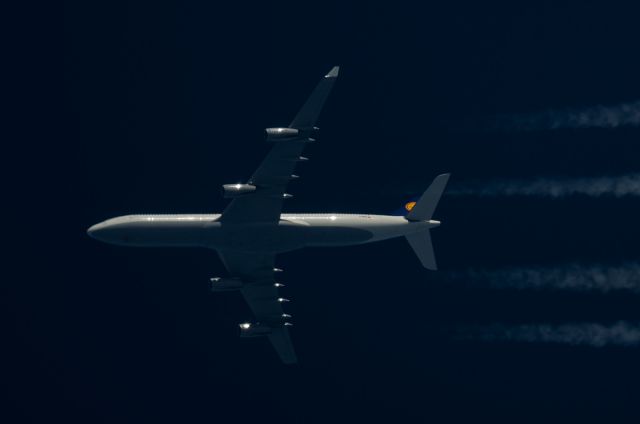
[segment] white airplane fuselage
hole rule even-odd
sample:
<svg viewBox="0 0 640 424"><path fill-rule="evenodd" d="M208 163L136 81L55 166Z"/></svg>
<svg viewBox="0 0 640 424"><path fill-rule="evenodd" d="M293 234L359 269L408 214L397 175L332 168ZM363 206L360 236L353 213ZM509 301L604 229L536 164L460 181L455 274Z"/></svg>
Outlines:
<svg viewBox="0 0 640 424"><path fill-rule="evenodd" d="M279 223L230 224L219 222L220 214L141 215L129 215L113 218L92 226L87 232L91 237L107 243L131 246L162 247L196 247L253 252L282 252L294 250L309 246L342 246L368 243L425 231L439 225L439 221L432 220L412 222L401 216L332 213L328 214L313 214L282 214Z"/></svg>

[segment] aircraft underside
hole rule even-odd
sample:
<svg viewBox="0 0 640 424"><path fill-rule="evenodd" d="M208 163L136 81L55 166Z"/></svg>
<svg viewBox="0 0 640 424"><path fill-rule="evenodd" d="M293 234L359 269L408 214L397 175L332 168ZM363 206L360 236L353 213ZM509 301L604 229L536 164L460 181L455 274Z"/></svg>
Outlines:
<svg viewBox="0 0 640 424"><path fill-rule="evenodd" d="M211 291L240 291L255 316L256 321L239 324L241 337L267 336L284 364L296 363L297 359L290 337L291 316L283 311L283 304L289 302L278 291L283 285L274 278L279 270L275 266L276 254L309 246L340 246L367 243L404 235L425 268L433 270L437 268L429 230L441 223L430 219L449 178L448 174L439 175L418 201L407 203L401 216L342 214L282 214L283 202L293 196L285 191L290 180L298 178L293 172L299 163L308 161L302 154L307 144L315 142L318 130L315 125L321 110L338 75L339 67L334 67L320 82L288 127L266 128L266 141L274 143L267 156L246 183L223 184L224 197L232 199L222 214L158 215L128 215L107 220L89 228L88 233L91 237L112 244L135 246L205 247L215 249L226 269L228 276L211 278Z"/></svg>
<svg viewBox="0 0 640 424"><path fill-rule="evenodd" d="M212 216L202 215L137 215L118 217L92 227L91 236L113 244L146 247L203 247L255 252L285 252L309 246L341 246L359 244L401 236L433 227L434 223L408 223L404 218L369 215L316 214L300 214L283 217L278 223L257 223L245 225L227 224L221 222Z"/></svg>

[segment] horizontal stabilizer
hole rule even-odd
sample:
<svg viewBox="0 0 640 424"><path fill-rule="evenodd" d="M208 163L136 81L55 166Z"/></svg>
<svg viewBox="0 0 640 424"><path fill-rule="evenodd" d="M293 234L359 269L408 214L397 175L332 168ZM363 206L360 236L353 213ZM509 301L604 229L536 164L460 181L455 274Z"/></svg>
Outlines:
<svg viewBox="0 0 640 424"><path fill-rule="evenodd" d="M406 235L406 238L412 248L425 268L432 270L437 270L437 265L429 229L427 231Z"/></svg>

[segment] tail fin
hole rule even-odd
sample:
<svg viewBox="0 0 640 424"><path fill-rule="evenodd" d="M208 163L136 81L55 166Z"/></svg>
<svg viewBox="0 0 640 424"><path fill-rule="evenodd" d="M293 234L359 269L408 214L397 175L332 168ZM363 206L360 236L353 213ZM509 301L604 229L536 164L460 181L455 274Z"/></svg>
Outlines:
<svg viewBox="0 0 640 424"><path fill-rule="evenodd" d="M410 210L406 217L410 221L421 221L430 220L435 210L451 174L446 174L442 174L436 177L430 186Z"/></svg>
<svg viewBox="0 0 640 424"><path fill-rule="evenodd" d="M430 221L448 181L450 174L443 174L436 177L430 186L415 204L411 208L405 219L411 221ZM437 270L437 264L429 230L421 232L405 235L407 240L424 267L431 270ZM434 224L440 224L435 221Z"/></svg>

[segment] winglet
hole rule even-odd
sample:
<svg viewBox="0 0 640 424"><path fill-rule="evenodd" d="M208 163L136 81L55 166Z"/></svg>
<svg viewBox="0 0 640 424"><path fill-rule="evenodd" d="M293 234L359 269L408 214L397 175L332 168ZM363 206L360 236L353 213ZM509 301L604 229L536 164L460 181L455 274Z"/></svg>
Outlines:
<svg viewBox="0 0 640 424"><path fill-rule="evenodd" d="M284 364L295 364L298 362L296 354L291 341L289 333L286 327L282 327L273 330L268 336L268 337L280 358Z"/></svg>
<svg viewBox="0 0 640 424"><path fill-rule="evenodd" d="M334 66L330 71L328 74L326 74L324 78L335 78L338 76L340 67L338 66Z"/></svg>
<svg viewBox="0 0 640 424"><path fill-rule="evenodd" d="M324 104L331 90L339 72L339 66L334 66L318 84L312 93L289 126L291 128L302 129L306 129L314 127Z"/></svg>

